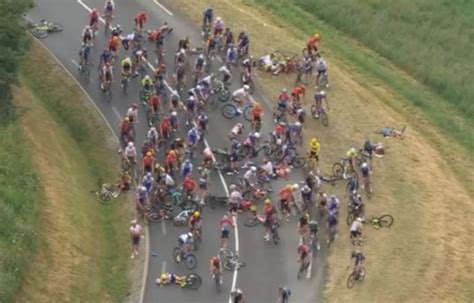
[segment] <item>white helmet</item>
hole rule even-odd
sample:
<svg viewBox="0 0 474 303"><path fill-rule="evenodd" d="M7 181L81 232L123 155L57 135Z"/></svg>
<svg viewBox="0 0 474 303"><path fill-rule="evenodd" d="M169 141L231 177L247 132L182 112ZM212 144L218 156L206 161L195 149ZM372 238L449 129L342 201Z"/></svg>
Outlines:
<svg viewBox="0 0 474 303"><path fill-rule="evenodd" d="M295 124L295 126L300 127L301 125L302 124L298 121L296 121Z"/></svg>
<svg viewBox="0 0 474 303"><path fill-rule="evenodd" d="M243 85L243 87L244 91L248 91L250 89L249 85Z"/></svg>
<svg viewBox="0 0 474 303"><path fill-rule="evenodd" d="M359 217L356 219L357 221L362 223L363 221L363 219Z"/></svg>
<svg viewBox="0 0 474 303"><path fill-rule="evenodd" d="M216 21L221 21L222 19L219 15L216 19Z"/></svg>
<svg viewBox="0 0 474 303"><path fill-rule="evenodd" d="M363 162L361 166L361 167L365 168L368 167L368 163L367 162Z"/></svg>
<svg viewBox="0 0 474 303"><path fill-rule="evenodd" d="M131 222L132 225L137 224L137 220L135 219L134 218Z"/></svg>
<svg viewBox="0 0 474 303"><path fill-rule="evenodd" d="M281 145L282 143L282 139L277 139L276 142L277 145Z"/></svg>
<svg viewBox="0 0 474 303"><path fill-rule="evenodd" d="M129 143L128 141L128 145L129 147L133 147L134 145L134 144L131 140Z"/></svg>
<svg viewBox="0 0 474 303"><path fill-rule="evenodd" d="M203 60L205 57L203 56L205 55L201 53L199 56L199 59Z"/></svg>
<svg viewBox="0 0 474 303"><path fill-rule="evenodd" d="M257 170L258 169L254 166L252 166L251 169L252 172L256 172Z"/></svg>
<svg viewBox="0 0 474 303"><path fill-rule="evenodd" d="M325 91L323 90L324 91L320 91L320 94L324 96L325 95Z"/></svg>
<svg viewBox="0 0 474 303"><path fill-rule="evenodd" d="M177 116L177 112L175 111L174 110L171 114L171 116Z"/></svg>
<svg viewBox="0 0 474 303"><path fill-rule="evenodd" d="M194 235L190 232L188 232L187 235L192 238L193 236Z"/></svg>
<svg viewBox="0 0 474 303"><path fill-rule="evenodd" d="M356 153L356 149L353 147L351 148L350 149L351 154L352 153Z"/></svg>
<svg viewBox="0 0 474 303"><path fill-rule="evenodd" d="M296 182L294 185L293 183L292 189L294 190L298 190L299 188L299 186Z"/></svg>
<svg viewBox="0 0 474 303"><path fill-rule="evenodd" d="M90 25L86 25L85 29L86 28L88 30L92 29L91 28L91 26Z"/></svg>
<svg viewBox="0 0 474 303"><path fill-rule="evenodd" d="M253 134L255 138L259 139L260 137L260 133L258 132L254 132L254 134Z"/></svg>
<svg viewBox="0 0 474 303"><path fill-rule="evenodd" d="M189 99L189 100L194 101L195 100L194 96L190 96Z"/></svg>
<svg viewBox="0 0 474 303"><path fill-rule="evenodd" d="M281 91L284 93L288 92L287 91L287 89L285 88Z"/></svg>
<svg viewBox="0 0 474 303"><path fill-rule="evenodd" d="M146 80L150 79L150 76L149 75L145 75L144 79L148 79Z"/></svg>

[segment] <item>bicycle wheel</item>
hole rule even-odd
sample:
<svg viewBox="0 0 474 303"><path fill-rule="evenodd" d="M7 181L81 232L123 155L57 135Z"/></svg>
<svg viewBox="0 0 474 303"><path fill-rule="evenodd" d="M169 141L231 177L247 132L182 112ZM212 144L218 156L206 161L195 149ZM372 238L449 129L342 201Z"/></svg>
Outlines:
<svg viewBox="0 0 474 303"><path fill-rule="evenodd" d="M328 116L325 110L322 110L320 115L323 126L328 127L329 125L329 121Z"/></svg>
<svg viewBox="0 0 474 303"><path fill-rule="evenodd" d="M317 116L317 112L316 107L313 103L313 105L311 105L311 110L310 108L311 114L311 115L313 118L313 119L317 120L315 119L319 119L319 116Z"/></svg>
<svg viewBox="0 0 474 303"><path fill-rule="evenodd" d="M230 96L230 92L222 83L222 87L218 93L218 97L219 101L223 102L227 102L229 100Z"/></svg>
<svg viewBox="0 0 474 303"><path fill-rule="evenodd" d="M150 211L146 213L146 217L149 222L158 223L164 220L164 216L161 215L159 211Z"/></svg>
<svg viewBox="0 0 474 303"><path fill-rule="evenodd" d="M221 112L223 116L227 119L231 119L235 117L237 114L237 108L232 104L226 104L221 108Z"/></svg>
<svg viewBox="0 0 474 303"><path fill-rule="evenodd" d="M112 199L112 195L111 194L109 191L101 191L103 192L99 193L98 198L99 202L101 202L103 204L108 204L110 203Z"/></svg>
<svg viewBox="0 0 474 303"><path fill-rule="evenodd" d="M356 281L355 276L355 272L352 272L349 276L347 280L347 288L349 289L353 288L354 285Z"/></svg>
<svg viewBox="0 0 474 303"><path fill-rule="evenodd" d="M297 157L294 157L292 161L292 165L296 168L300 168L304 166L306 163L306 159L304 157L300 156L295 156Z"/></svg>
<svg viewBox="0 0 474 303"><path fill-rule="evenodd" d="M191 253L188 253L184 260L185 261L185 265L188 270L193 270L197 265L197 260L195 256Z"/></svg>
<svg viewBox="0 0 474 303"><path fill-rule="evenodd" d="M337 162L333 164L332 169L333 175L336 177L342 177L344 172L344 168L342 164Z"/></svg>
<svg viewBox="0 0 474 303"><path fill-rule="evenodd" d="M48 32L44 30L37 28L32 28L30 31L35 38L40 39L46 38L48 36Z"/></svg>
<svg viewBox="0 0 474 303"><path fill-rule="evenodd" d="M388 214L384 215L383 215L378 218L380 227L384 227L388 228L391 227L394 221L394 219L392 215Z"/></svg>
<svg viewBox="0 0 474 303"><path fill-rule="evenodd" d="M272 233L272 238L274 245L278 245L280 238L277 230L274 230Z"/></svg>
<svg viewBox="0 0 474 303"><path fill-rule="evenodd" d="M50 23L48 26L48 30L51 32L59 32L63 31L63 26L61 24L57 23Z"/></svg>
<svg viewBox="0 0 474 303"><path fill-rule="evenodd" d="M233 271L235 268L235 260L233 259L228 259L223 262L223 266L226 270L231 271Z"/></svg>
<svg viewBox="0 0 474 303"><path fill-rule="evenodd" d="M244 223L245 226L250 227L254 227L258 225L260 223L257 218L253 217L249 217Z"/></svg>
<svg viewBox="0 0 474 303"><path fill-rule="evenodd" d="M218 255L219 259L222 260L226 260L234 257L234 254L232 250L228 248L223 248L219 250Z"/></svg>
<svg viewBox="0 0 474 303"><path fill-rule="evenodd" d="M181 261L181 249L179 247L175 247L173 250L173 259L176 263L180 263Z"/></svg>
<svg viewBox="0 0 474 303"><path fill-rule="evenodd" d="M216 287L218 293L221 293L222 289L222 285L220 280L221 278L220 279L220 274L215 274L214 277L214 279Z"/></svg>
<svg viewBox="0 0 474 303"><path fill-rule="evenodd" d="M196 290L201 287L202 281L201 277L198 274L194 273L190 273L186 278L186 284L189 288L193 290Z"/></svg>
<svg viewBox="0 0 474 303"><path fill-rule="evenodd" d="M351 225L354 222L355 218L353 211L348 211L347 217L346 220L347 225Z"/></svg>
<svg viewBox="0 0 474 303"><path fill-rule="evenodd" d="M249 122L253 121L252 120L252 108L250 107L246 107L244 110L243 117L244 115L245 120L247 120Z"/></svg>

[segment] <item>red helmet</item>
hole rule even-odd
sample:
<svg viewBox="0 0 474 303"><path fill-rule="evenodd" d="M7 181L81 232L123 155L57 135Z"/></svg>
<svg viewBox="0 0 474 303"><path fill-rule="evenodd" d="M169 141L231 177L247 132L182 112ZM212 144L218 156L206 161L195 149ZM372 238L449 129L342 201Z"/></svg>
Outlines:
<svg viewBox="0 0 474 303"><path fill-rule="evenodd" d="M139 16L143 17L147 15L146 14L145 11L141 11L139 14Z"/></svg>

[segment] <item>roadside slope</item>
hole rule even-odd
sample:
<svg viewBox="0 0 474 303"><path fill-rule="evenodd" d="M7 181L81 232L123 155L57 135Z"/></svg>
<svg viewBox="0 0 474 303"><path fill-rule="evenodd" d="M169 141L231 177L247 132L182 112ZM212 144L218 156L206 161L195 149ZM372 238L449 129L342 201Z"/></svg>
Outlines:
<svg viewBox="0 0 474 303"><path fill-rule="evenodd" d="M395 217L395 224L390 230L376 231L367 226L364 230L365 243L362 248L367 257L367 275L363 284L349 291L345 285L351 249L348 227L345 226L345 201L342 185L336 188L324 187L329 193L336 192L343 202L339 235L328 259L329 271L328 281L323 296L329 302L354 302L383 301L398 302L468 301L474 297L471 285L474 275L472 247L474 240L471 235L474 230L473 224L466 224L474 214L474 209L471 204L473 190L471 152L460 146L437 128L423 112L410 106L410 102L382 82L362 73L353 64L349 65L326 48L329 58L331 86L329 90L330 128L321 127L319 121L308 121L306 137L317 135L321 142L322 173L329 172L332 163L337 161L350 146L360 146L366 138L383 142L387 147L387 157L375 162L373 179L375 195L367 204L367 216L389 213ZM201 22L201 12L210 3L236 35L241 30L249 31L252 43L251 52L256 57L278 50L299 53L304 44L305 35L265 12L237 1L218 0L189 2L177 0L175 6L197 22ZM257 72L257 80L268 96L276 96L283 87L292 88L294 76L274 77ZM384 139L374 134L374 130L381 127L408 125L406 140ZM309 107L312 96L311 88L305 101Z"/></svg>
<svg viewBox="0 0 474 303"><path fill-rule="evenodd" d="M110 135L72 82L38 45L34 44L22 71L20 79L21 87L15 90L15 103L22 110L21 125L27 138L26 142L38 172L45 198L42 202L40 214L39 248L25 282L16 298L17 302L117 302L122 300L126 294L128 283L127 275L128 265L128 245L126 228L128 219L128 209L125 198L118 198L112 205L106 206L99 204L89 191L96 188L97 179L101 177L105 180L115 181L118 177L115 161L110 155L114 152L108 145Z"/></svg>

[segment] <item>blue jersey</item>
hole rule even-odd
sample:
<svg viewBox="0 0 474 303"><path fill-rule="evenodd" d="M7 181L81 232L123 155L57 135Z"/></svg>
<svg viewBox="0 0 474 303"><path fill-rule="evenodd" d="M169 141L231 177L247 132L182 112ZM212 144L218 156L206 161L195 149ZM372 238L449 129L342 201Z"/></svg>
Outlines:
<svg viewBox="0 0 474 303"><path fill-rule="evenodd" d="M198 135L196 130L195 129L191 129L188 133L188 142L190 145L194 145L196 142L198 138Z"/></svg>

